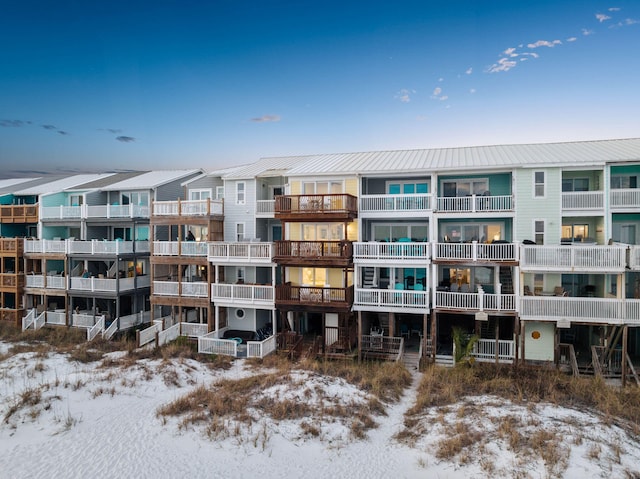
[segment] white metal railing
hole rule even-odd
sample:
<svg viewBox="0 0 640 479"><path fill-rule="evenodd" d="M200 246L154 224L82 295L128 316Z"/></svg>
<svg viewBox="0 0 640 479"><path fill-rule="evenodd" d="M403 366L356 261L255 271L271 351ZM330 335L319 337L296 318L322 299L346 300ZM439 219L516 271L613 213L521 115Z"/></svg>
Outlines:
<svg viewBox="0 0 640 479"><path fill-rule="evenodd" d="M432 258L435 260L459 260L482 261L518 261L519 255L519 249L515 243L500 243L490 244L480 243L475 241L468 243L433 243L433 249Z"/></svg>
<svg viewBox="0 0 640 479"><path fill-rule="evenodd" d="M118 330L118 322L116 318L110 325L107 329L103 330L103 331L102 335L104 339L108 340L112 338Z"/></svg>
<svg viewBox="0 0 640 479"><path fill-rule="evenodd" d="M208 334L208 323L198 323L180 322L180 335L190 337L199 337Z"/></svg>
<svg viewBox="0 0 640 479"><path fill-rule="evenodd" d="M432 194L375 194L373 195L361 195L360 199L359 212L366 216L369 213L406 213L411 212L422 213L431 211L432 207Z"/></svg>
<svg viewBox="0 0 640 479"><path fill-rule="evenodd" d="M46 313L47 312L43 311L35 318L34 323L34 329L37 330L43 328L46 323Z"/></svg>
<svg viewBox="0 0 640 479"><path fill-rule="evenodd" d="M369 308L377 309L392 308L400 308L414 310L424 310L429 308L429 291L398 290L388 289L378 289L355 288L354 309L365 310Z"/></svg>
<svg viewBox="0 0 640 479"><path fill-rule="evenodd" d="M89 291L93 292L98 291L114 292L118 289L120 291L126 291L136 289L136 280L137 282L137 287L140 288L148 287L150 283L150 276L139 276L136 278L132 277L115 279L107 278L102 278L90 277L92 278L74 277L70 277L70 289L74 290Z"/></svg>
<svg viewBox="0 0 640 479"><path fill-rule="evenodd" d="M270 285L244 285L213 283L211 292L212 300L235 300L252 303L263 302L271 303L274 301L275 287Z"/></svg>
<svg viewBox="0 0 640 479"><path fill-rule="evenodd" d="M45 283L44 279L44 275L25 274L25 287L43 288Z"/></svg>
<svg viewBox="0 0 640 479"><path fill-rule="evenodd" d="M153 295L170 296L177 296L179 292L179 283L172 281L153 281Z"/></svg>
<svg viewBox="0 0 640 479"><path fill-rule="evenodd" d="M153 249L154 255L161 256L208 256L208 242L182 241L183 242L174 241L153 241Z"/></svg>
<svg viewBox="0 0 640 479"><path fill-rule="evenodd" d="M513 195L488 196L480 195L472 195L461 197L437 197L437 211L442 212L468 213L479 212L490 212L513 211Z"/></svg>
<svg viewBox="0 0 640 479"><path fill-rule="evenodd" d="M237 342L233 340L221 339L214 337L214 333L209 333L209 335L198 337L198 352L206 354L216 354L237 357L238 350L237 346L238 346Z"/></svg>
<svg viewBox="0 0 640 479"><path fill-rule="evenodd" d="M249 358L254 357L258 358L262 358L276 351L276 337L277 336L273 335L261 341L247 341L247 357Z"/></svg>
<svg viewBox="0 0 640 479"><path fill-rule="evenodd" d="M87 205L85 218L134 218L136 217L149 218L149 205L135 205L129 204L127 205Z"/></svg>
<svg viewBox="0 0 640 479"><path fill-rule="evenodd" d="M230 263L236 261L256 263L254 262L269 263L272 261L273 253L273 243L269 242L241 242L237 243L231 242L209 242L208 260L215 263L226 262Z"/></svg>
<svg viewBox="0 0 640 479"><path fill-rule="evenodd" d="M162 331L158 332L158 346L161 346L177 339L180 333L180 323L177 323Z"/></svg>
<svg viewBox="0 0 640 479"><path fill-rule="evenodd" d="M436 295L434 308L447 309L479 310L502 311L515 311L517 306L516 301L516 295L512 294L490 294L482 292L474 293L458 292L436 291Z"/></svg>
<svg viewBox="0 0 640 479"><path fill-rule="evenodd" d="M144 324L150 323L151 319L151 311L140 311L140 312L118 318L119 324L119 330L125 330L139 325Z"/></svg>
<svg viewBox="0 0 640 479"><path fill-rule="evenodd" d="M430 243L426 242L356 242L353 243L354 249L354 260L384 261L386 260L394 262L399 261L405 261L428 260L431 256L431 250Z"/></svg>
<svg viewBox="0 0 640 479"><path fill-rule="evenodd" d="M105 323L106 320L104 315L102 315L91 328L87 329L87 340L90 341L99 335L101 335L104 333Z"/></svg>
<svg viewBox="0 0 640 479"><path fill-rule="evenodd" d="M640 325L640 299L593 298L587 297L576 298L572 297L548 297L544 296L536 297L525 296L520 298L520 305L519 310L521 318L530 320L577 321L584 323L594 323Z"/></svg>
<svg viewBox="0 0 640 479"><path fill-rule="evenodd" d="M25 239L24 244L24 253L66 253L66 240L39 240Z"/></svg>
<svg viewBox="0 0 640 479"><path fill-rule="evenodd" d="M134 253L134 248L136 252L149 252L149 241L141 241L101 240L100 239L84 240L67 239L62 240L35 240L25 239L24 244L24 250L26 253L69 254L113 254L113 255Z"/></svg>
<svg viewBox="0 0 640 479"><path fill-rule="evenodd" d="M22 331L24 331L31 328L34 324L36 312L36 308L32 308L22 319Z"/></svg>
<svg viewBox="0 0 640 479"><path fill-rule="evenodd" d="M223 215L223 201L214 199L207 199L203 200L191 200L169 201L153 201L153 216L192 216L219 215Z"/></svg>
<svg viewBox="0 0 640 479"><path fill-rule="evenodd" d="M477 360L483 362L496 361L496 343L497 345L497 356L498 362L512 362L515 358L515 341L510 340L479 339L474 345L471 355Z"/></svg>
<svg viewBox="0 0 640 479"><path fill-rule="evenodd" d="M82 219L82 210L81 206L65 206L61 205L59 206L41 206L40 211L40 220L55 219Z"/></svg>
<svg viewBox="0 0 640 479"><path fill-rule="evenodd" d="M46 311L46 323L56 325L66 325L66 316L64 311Z"/></svg>
<svg viewBox="0 0 640 479"><path fill-rule="evenodd" d="M96 318L93 314L79 313L70 313L70 325L76 327L92 328L95 324Z"/></svg>
<svg viewBox="0 0 640 479"><path fill-rule="evenodd" d="M609 198L610 206L612 209L628 207L636 207L640 206L640 189L636 188L631 188L629 189L612 189L609 193Z"/></svg>
<svg viewBox="0 0 640 479"><path fill-rule="evenodd" d="M584 210L603 209L604 205L604 191L587 191L583 192L562 192L562 209Z"/></svg>
<svg viewBox="0 0 640 479"><path fill-rule="evenodd" d="M140 331L138 335L138 347L141 347L152 342L155 342L156 334L162 331L162 327L160 323L154 322L151 326L145 329Z"/></svg>
<svg viewBox="0 0 640 479"><path fill-rule="evenodd" d="M208 291L208 284L205 282L181 282L182 290L182 296L206 298Z"/></svg>
<svg viewBox="0 0 640 479"><path fill-rule="evenodd" d="M275 211L275 199L270 200L256 200L256 216L273 216Z"/></svg>
<svg viewBox="0 0 640 479"><path fill-rule="evenodd" d="M640 246L636 245L631 245L629 248L628 265L630 269L635 270L640 269Z"/></svg>
<svg viewBox="0 0 640 479"><path fill-rule="evenodd" d="M577 245L557 245L553 246L531 245L521 245L520 267L524 270L528 268L539 268L548 271L555 271L580 270L589 271L600 270L604 272L624 271L626 267L626 247L619 245L610 246L606 245L585 246Z"/></svg>

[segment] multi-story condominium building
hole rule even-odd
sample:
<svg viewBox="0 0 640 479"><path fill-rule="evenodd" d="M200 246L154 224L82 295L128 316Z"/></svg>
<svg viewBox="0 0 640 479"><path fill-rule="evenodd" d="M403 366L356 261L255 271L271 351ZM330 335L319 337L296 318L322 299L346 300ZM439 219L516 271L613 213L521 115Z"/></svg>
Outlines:
<svg viewBox="0 0 640 479"><path fill-rule="evenodd" d="M282 339L277 346L290 351L331 356L396 357L407 347L433 360L451 362L455 354L454 335L479 337L472 353L478 360L509 362L556 362L577 368L624 370L640 352L640 255L638 251L640 220L640 138L551 144L514 145L265 158L250 165L209 173L185 172L169 179L168 194L144 180L164 173L148 173L127 179L104 176L38 192L28 202L39 204L36 224L38 240L25 242L26 309L55 302L67 312L78 306L91 310L95 306L115 316L139 310L147 292L122 302L121 285L116 286L121 305L107 303L64 280L55 301L56 272L77 278L82 267L100 275L133 273L135 288L150 287L153 318L200 324L189 334L206 335L207 351L238 353L236 348L226 349L229 337L254 343L273 333ZM97 243L120 240L124 243L152 239L150 259L135 244L123 256L95 256ZM113 216L113 206L131 205L126 221ZM71 237L92 243L94 250L80 252ZM152 205L151 217L137 216L134 206ZM90 217L91 205L105 205L96 218ZM142 284L150 268L152 284ZM66 218L79 207L79 218Z"/></svg>
<svg viewBox="0 0 640 479"><path fill-rule="evenodd" d="M38 239L25 239L24 246L26 282L25 287L25 302L32 316L25 324L61 324L95 329L95 334L108 328L109 335L150 321L150 272L149 223L151 202L168 197L177 198L182 194L181 182L199 173L198 169L93 175L78 175L33 189L29 193L38 195L39 214Z"/></svg>

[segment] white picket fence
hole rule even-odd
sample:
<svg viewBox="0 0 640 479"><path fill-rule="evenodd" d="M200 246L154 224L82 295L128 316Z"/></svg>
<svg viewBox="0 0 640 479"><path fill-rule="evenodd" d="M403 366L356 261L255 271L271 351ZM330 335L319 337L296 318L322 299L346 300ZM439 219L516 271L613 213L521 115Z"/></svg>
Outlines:
<svg viewBox="0 0 640 479"><path fill-rule="evenodd" d="M235 340L219 339L215 337L216 333L212 332L198 338L198 352L206 354L216 354L237 357L238 351L238 344Z"/></svg>
<svg viewBox="0 0 640 479"><path fill-rule="evenodd" d="M177 339L180 334L180 323L177 323L172 326L158 333L158 346L161 346Z"/></svg>
<svg viewBox="0 0 640 479"><path fill-rule="evenodd" d="M275 352L276 348L276 337L277 336L273 335L262 341L251 341L247 342L247 357L250 358L254 357L257 358L263 358L269 354Z"/></svg>

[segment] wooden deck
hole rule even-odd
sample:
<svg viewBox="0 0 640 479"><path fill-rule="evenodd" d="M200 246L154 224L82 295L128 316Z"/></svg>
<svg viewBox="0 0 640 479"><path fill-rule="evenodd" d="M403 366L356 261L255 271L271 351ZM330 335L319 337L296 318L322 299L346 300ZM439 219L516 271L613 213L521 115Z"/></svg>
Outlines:
<svg viewBox="0 0 640 479"><path fill-rule="evenodd" d="M353 303L354 291L354 286L343 288L327 288L303 286L295 286L288 283L281 285L277 285L275 290L276 294L275 301L277 308L288 311L307 311L330 312L350 312Z"/></svg>
<svg viewBox="0 0 640 479"><path fill-rule="evenodd" d="M291 195L277 196L275 199L275 209L274 213L275 217L283 221L350 221L356 218L358 209L357 206L358 202L355 196L347 194L318 194L316 195Z"/></svg>
<svg viewBox="0 0 640 479"><path fill-rule="evenodd" d="M345 268L353 266L353 245L351 241L275 241L274 246L275 252L274 257L274 261L281 265L288 266L329 267Z"/></svg>

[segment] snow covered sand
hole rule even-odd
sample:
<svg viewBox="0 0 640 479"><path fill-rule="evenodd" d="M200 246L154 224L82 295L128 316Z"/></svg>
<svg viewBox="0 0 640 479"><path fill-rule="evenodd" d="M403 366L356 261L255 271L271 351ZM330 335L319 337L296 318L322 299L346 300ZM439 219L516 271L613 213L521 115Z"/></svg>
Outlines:
<svg viewBox="0 0 640 479"><path fill-rule="evenodd" d="M273 373L241 360L234 361L229 369L217 369L190 359L142 359L124 366L116 364L125 353L109 353L106 360L88 363L70 361L66 354L23 352L0 361L0 477L256 477L400 477L476 478L487 477L640 477L640 443L627 432L594 415L543 404L526 407L488 396L473 397L447 407L433 408L414 422L414 438L398 440L395 435L403 430L404 413L413 405L420 374L414 373L412 385L398 402L385 404L386 413L373 417L378 427L365 431L364 438L355 437L347 419L328 414L291 420L274 420L266 415L254 417L250 425L227 422L227 434L212 435L204 424L185 422L184 417L159 415L158 410L202 386L208 388L220 381ZM368 404L372 396L341 379L306 371L292 371L290 381L262 389L262 397L327 403L320 408ZM513 442L527 440L532 454L514 453ZM454 444L455 437L475 437L475 443ZM0 357L9 350L9 345L0 342ZM545 467L545 459L556 465ZM444 460L449 446L453 452Z"/></svg>

